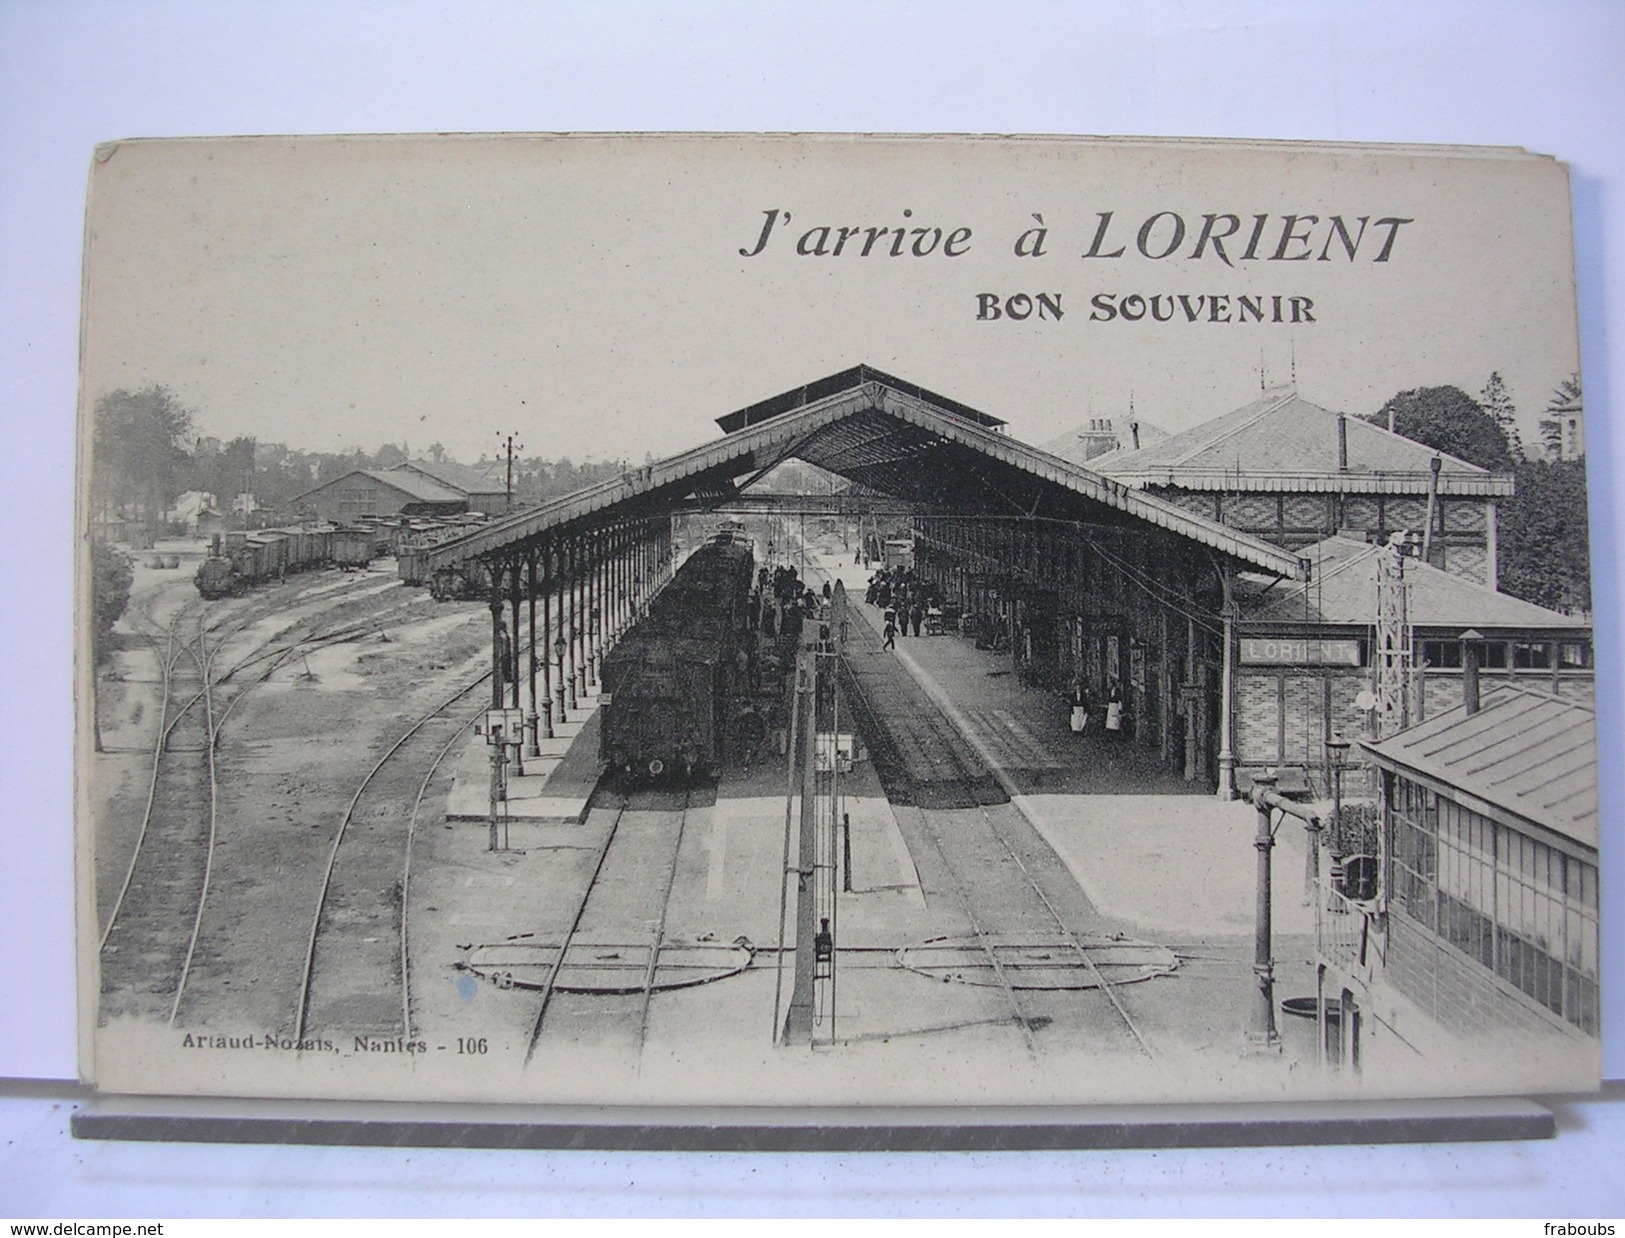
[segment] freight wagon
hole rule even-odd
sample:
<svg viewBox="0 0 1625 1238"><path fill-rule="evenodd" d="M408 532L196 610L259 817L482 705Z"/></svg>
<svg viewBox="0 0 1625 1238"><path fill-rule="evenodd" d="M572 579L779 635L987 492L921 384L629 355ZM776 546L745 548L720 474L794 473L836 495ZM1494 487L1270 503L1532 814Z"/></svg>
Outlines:
<svg viewBox="0 0 1625 1238"><path fill-rule="evenodd" d="M372 557L371 537L362 531L321 526L301 526L250 532L235 531L216 538L214 548L195 573L195 582L203 598L215 599L238 594L261 582L282 579L286 574L337 564L348 569L368 565Z"/></svg>

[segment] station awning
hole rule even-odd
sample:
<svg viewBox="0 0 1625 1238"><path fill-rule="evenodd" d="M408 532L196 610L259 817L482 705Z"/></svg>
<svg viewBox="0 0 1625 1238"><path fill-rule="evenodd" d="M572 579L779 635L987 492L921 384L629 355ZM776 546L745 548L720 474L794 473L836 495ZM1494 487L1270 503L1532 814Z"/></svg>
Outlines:
<svg viewBox="0 0 1625 1238"><path fill-rule="evenodd" d="M1207 519L995 431L998 420L914 387L860 366L796 391L797 400L763 401L776 411L750 425L745 417L724 437L545 504L518 512L428 551L429 567L446 566L469 558L518 553L527 542L570 527L585 531L621 520L722 505L786 459L801 459L880 494L918 505L924 512L989 519L1067 521L1124 528L1148 524L1220 552L1255 570L1294 580L1308 579L1309 563L1291 552ZM814 399L799 396L816 388Z"/></svg>

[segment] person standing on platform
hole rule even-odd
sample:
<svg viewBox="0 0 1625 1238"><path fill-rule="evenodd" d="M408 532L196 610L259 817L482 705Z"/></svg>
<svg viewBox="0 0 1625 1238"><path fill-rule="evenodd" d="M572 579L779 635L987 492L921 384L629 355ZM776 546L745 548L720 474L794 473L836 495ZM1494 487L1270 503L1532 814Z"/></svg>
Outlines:
<svg viewBox="0 0 1625 1238"><path fill-rule="evenodd" d="M913 601L909 613L909 619L914 637L920 637L924 614L922 606L917 596Z"/></svg>
<svg viewBox="0 0 1625 1238"><path fill-rule="evenodd" d="M1069 723L1071 731L1075 734L1083 734L1087 730L1089 714L1089 702L1083 685L1080 681L1074 685L1070 700L1070 714Z"/></svg>
<svg viewBox="0 0 1625 1238"><path fill-rule="evenodd" d="M1117 682L1113 681L1109 692L1106 710L1105 728L1109 738L1117 739L1121 737L1123 721L1123 703L1121 689Z"/></svg>
<svg viewBox="0 0 1625 1238"><path fill-rule="evenodd" d="M884 638L883 649L895 650L895 641L898 630L895 615L888 611L886 617L883 633Z"/></svg>

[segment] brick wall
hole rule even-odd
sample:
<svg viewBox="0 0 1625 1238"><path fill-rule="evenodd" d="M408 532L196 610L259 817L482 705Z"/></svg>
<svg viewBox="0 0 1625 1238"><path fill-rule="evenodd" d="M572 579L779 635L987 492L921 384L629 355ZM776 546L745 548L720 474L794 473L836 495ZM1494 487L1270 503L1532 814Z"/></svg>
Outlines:
<svg viewBox="0 0 1625 1238"><path fill-rule="evenodd" d="M1422 682L1421 721L1463 704L1461 673L1457 671L1428 669ZM1511 682L1525 688L1545 692L1552 692L1551 671L1515 671L1510 680L1504 671L1482 671L1480 679L1481 694L1489 692L1499 685ZM1595 707L1595 686L1592 671L1565 671L1559 677L1557 695L1564 699L1589 707Z"/></svg>
<svg viewBox="0 0 1625 1238"><path fill-rule="evenodd" d="M1282 758L1278 750L1278 674L1242 671L1238 676L1236 699L1237 712L1235 742L1238 759L1245 763L1263 764L1278 763Z"/></svg>
<svg viewBox="0 0 1625 1238"><path fill-rule="evenodd" d="M1236 747L1238 759L1244 765L1320 766L1324 763L1325 709L1325 682L1330 679L1331 731L1351 740L1366 734L1367 715L1355 706L1355 697L1369 686L1369 671L1363 668L1282 668L1242 667L1238 669Z"/></svg>

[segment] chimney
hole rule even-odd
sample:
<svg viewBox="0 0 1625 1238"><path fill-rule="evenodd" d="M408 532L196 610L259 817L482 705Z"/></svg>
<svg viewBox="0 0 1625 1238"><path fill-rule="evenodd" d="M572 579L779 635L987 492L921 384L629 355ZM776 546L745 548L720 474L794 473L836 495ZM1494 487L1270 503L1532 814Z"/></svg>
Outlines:
<svg viewBox="0 0 1625 1238"><path fill-rule="evenodd" d="M1338 472L1348 472L1348 464L1347 415L1340 412L1337 417Z"/></svg>
<svg viewBox="0 0 1625 1238"><path fill-rule="evenodd" d="M1479 681L1479 654L1477 642L1483 639L1482 634L1470 628L1461 635L1463 658L1463 700L1465 711L1468 716L1476 714L1480 708Z"/></svg>

